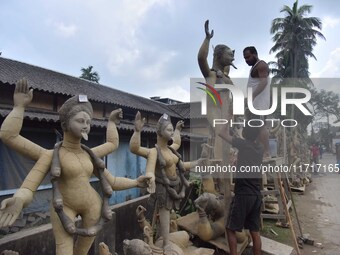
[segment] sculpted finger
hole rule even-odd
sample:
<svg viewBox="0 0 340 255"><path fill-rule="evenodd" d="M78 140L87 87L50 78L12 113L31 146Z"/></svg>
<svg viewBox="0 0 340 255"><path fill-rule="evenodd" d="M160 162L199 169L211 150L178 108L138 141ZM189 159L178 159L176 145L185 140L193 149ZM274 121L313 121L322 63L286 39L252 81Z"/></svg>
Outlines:
<svg viewBox="0 0 340 255"><path fill-rule="evenodd" d="M19 80L16 84L14 93L18 93L19 91L19 86L20 88L19 82Z"/></svg>
<svg viewBox="0 0 340 255"><path fill-rule="evenodd" d="M122 109L121 108L117 108L115 111L119 117L122 113Z"/></svg>
<svg viewBox="0 0 340 255"><path fill-rule="evenodd" d="M211 38L212 38L214 34L214 30L212 30L211 33Z"/></svg>
<svg viewBox="0 0 340 255"><path fill-rule="evenodd" d="M0 210L4 210L6 208L7 204L7 200L3 200L1 203L1 205Z"/></svg>
<svg viewBox="0 0 340 255"><path fill-rule="evenodd" d="M27 83L27 81L28 80L24 79L22 81L22 87L23 91L22 92L26 94L30 91L29 90Z"/></svg>
<svg viewBox="0 0 340 255"><path fill-rule="evenodd" d="M16 85L17 89L16 93L17 92L18 93L22 93L23 89L23 85L22 80L21 78L17 83Z"/></svg>
<svg viewBox="0 0 340 255"><path fill-rule="evenodd" d="M22 93L27 93L27 81L25 79L21 79L19 82L19 92Z"/></svg>
<svg viewBox="0 0 340 255"><path fill-rule="evenodd" d="M4 223L5 228L7 226L8 226L12 225L16 219L16 217L15 217L11 214L9 214Z"/></svg>
<svg viewBox="0 0 340 255"><path fill-rule="evenodd" d="M28 94L31 100L33 97L33 89L31 88L28 93Z"/></svg>
<svg viewBox="0 0 340 255"><path fill-rule="evenodd" d="M6 220L9 214L7 213L3 213L1 217L0 218L0 227L4 227L5 226L4 223Z"/></svg>
<svg viewBox="0 0 340 255"><path fill-rule="evenodd" d="M135 120L140 120L141 119L141 115L139 111L138 111L136 115Z"/></svg>
<svg viewBox="0 0 340 255"><path fill-rule="evenodd" d="M14 214L8 224L9 225L11 225L15 222L19 215L18 213L14 213Z"/></svg>
<svg viewBox="0 0 340 255"><path fill-rule="evenodd" d="M148 192L151 194L155 193L155 190L150 188L149 187Z"/></svg>

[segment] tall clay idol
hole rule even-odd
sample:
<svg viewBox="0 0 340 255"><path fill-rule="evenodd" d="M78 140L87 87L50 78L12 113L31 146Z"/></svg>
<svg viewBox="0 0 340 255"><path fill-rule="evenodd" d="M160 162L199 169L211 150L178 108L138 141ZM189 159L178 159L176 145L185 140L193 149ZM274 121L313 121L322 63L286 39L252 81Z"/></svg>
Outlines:
<svg viewBox="0 0 340 255"><path fill-rule="evenodd" d="M155 210L158 210L160 223L160 236L163 237L163 249L165 254L170 247L169 236L170 214L170 210L174 208L178 209L180 201L185 195L185 190L189 185L184 176L184 171L188 170L196 165L199 161L189 162L182 162L181 157L177 152L177 151L181 144L180 134L183 124L182 120L177 123L175 131L168 115L164 114L159 120L156 128L157 138L157 142L154 148L149 148L141 147L141 131L145 121L138 112L135 119L135 129L130 141L130 151L147 159L146 170L146 176L151 177L148 190L151 194L150 199L156 203ZM172 140L174 141L169 147L168 142Z"/></svg>
<svg viewBox="0 0 340 255"><path fill-rule="evenodd" d="M227 45L219 44L214 47L213 58L213 64L210 68L207 59L209 52L210 41L214 34L214 31L209 32L209 21L207 20L204 27L205 29L205 37L201 46L198 53L198 62L200 70L207 84L214 86L217 84L233 84L229 76L230 65L236 68L233 64L234 56L234 50L231 50ZM228 101L230 101L229 92L225 90L219 91L223 104L222 106L211 104L211 100L207 100L209 111L207 118L212 128L214 119L225 119L229 115L228 111ZM215 141L214 148L214 158L223 160L223 156L228 154L230 152L223 149L229 146L222 146L222 140L214 133L218 134L219 130L218 129L220 125L218 125L210 130Z"/></svg>
<svg viewBox="0 0 340 255"><path fill-rule="evenodd" d="M86 96L75 96L67 100L59 110L61 126L63 130L63 141L56 144L54 150L47 150L23 137L19 134L22 127L25 108L33 99L33 90L29 90L26 80L20 80L16 86L14 94L14 108L3 122L0 133L0 137L4 143L13 149L36 162L22 184L13 197L2 201L0 212L0 228L13 224L23 208L32 201L34 193L46 175L50 172L52 181L53 195L51 210L51 220L56 243L56 255L83 255L87 254L101 225L112 217L108 204L108 200L113 190L121 190L136 187L146 187L150 178L141 176L136 180L112 176L106 168L104 163L100 158L114 151L118 146L119 140L116 125L122 116L122 110L118 109L111 112L106 133L107 142L91 149L81 144L82 138L87 140L93 112L92 107ZM90 184L89 179L93 174L99 178L104 196L103 200ZM81 216L81 225L78 229L75 224L76 216ZM73 234L79 234L75 243Z"/></svg>
<svg viewBox="0 0 340 255"><path fill-rule="evenodd" d="M210 46L210 41L214 34L214 31L209 32L209 21L207 20L204 25L205 37L198 53L198 62L200 70L207 84L214 86L217 84L233 84L229 76L230 65L236 68L233 64L234 56L234 50L231 50L228 46L221 44L216 45L213 50L213 62L212 67L210 67L207 60ZM229 160L228 156L230 152L230 146L218 136L222 125L213 125L215 119L232 119L232 113L230 113L230 103L231 99L228 90L224 89L217 89L220 95L222 101L222 105L214 104L212 101L207 99L207 112L210 113L206 115L209 126L209 132L213 142L213 153L210 157L220 161L222 165L229 165ZM230 193L230 189L228 186L228 181L224 181L225 183L220 185L219 190L220 193ZM225 174L219 177L220 181L225 178Z"/></svg>

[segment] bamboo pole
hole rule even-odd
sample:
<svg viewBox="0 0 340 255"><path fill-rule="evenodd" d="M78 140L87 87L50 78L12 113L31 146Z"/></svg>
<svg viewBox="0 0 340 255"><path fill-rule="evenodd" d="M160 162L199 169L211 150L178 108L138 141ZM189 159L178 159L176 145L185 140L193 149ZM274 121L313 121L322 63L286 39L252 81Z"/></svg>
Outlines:
<svg viewBox="0 0 340 255"><path fill-rule="evenodd" d="M280 194L282 202L286 215L286 216L289 226L293 240L293 243L295 248L297 252L297 255L301 255L299 247L297 241L296 236L291 219L288 208L286 198L284 189L282 185L281 176L280 172L279 174L278 172L278 181Z"/></svg>

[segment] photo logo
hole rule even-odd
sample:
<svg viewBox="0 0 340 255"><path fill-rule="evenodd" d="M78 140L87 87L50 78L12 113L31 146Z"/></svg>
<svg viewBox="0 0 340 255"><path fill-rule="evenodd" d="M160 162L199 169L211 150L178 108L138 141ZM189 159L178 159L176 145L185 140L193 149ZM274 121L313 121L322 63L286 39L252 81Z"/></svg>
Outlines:
<svg viewBox="0 0 340 255"><path fill-rule="evenodd" d="M287 105L295 105L303 114L307 116L312 116L311 112L303 105L308 103L311 98L311 94L310 91L304 88L290 87L280 88L281 110L281 116L287 116ZM211 90L217 97L220 100L221 98L216 89L226 89L230 91L233 97L233 115L244 115L245 111L244 101L245 97L241 89L233 85L227 84L217 84L213 87L210 85L200 82L196 82L205 86ZM260 110L256 109L253 105L253 98L252 88L247 88L247 104L250 111L252 113L260 116L273 114L277 108L279 96L278 95L278 88L274 87L272 90L272 103L270 108L265 110ZM206 116L207 112L207 103L206 98L204 95L201 100L201 114ZM209 90L196 87L206 92L212 99L216 106L216 101L212 94ZM304 97L295 98L293 99L288 97L288 94L293 94L297 94L304 95ZM222 106L222 101L219 102Z"/></svg>
<svg viewBox="0 0 340 255"><path fill-rule="evenodd" d="M217 105L216 100L214 96L215 95L221 107L223 103L220 95L214 88L214 87L208 84L201 82L197 82L197 83L202 85L206 87L206 89L201 87L196 87L196 88L201 90L205 92L208 96L209 95L213 102L214 102L215 106Z"/></svg>

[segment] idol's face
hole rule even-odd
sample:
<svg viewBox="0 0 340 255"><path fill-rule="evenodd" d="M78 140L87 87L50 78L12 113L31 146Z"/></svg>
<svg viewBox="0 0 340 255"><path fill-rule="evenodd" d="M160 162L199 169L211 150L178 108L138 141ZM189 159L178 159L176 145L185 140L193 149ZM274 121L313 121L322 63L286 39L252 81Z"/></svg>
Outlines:
<svg viewBox="0 0 340 255"><path fill-rule="evenodd" d="M223 51L223 57L222 55L223 62L223 66L230 66L234 60L234 51L230 49L227 49Z"/></svg>
<svg viewBox="0 0 340 255"><path fill-rule="evenodd" d="M67 131L73 135L75 137L80 139L83 138L86 140L87 140L88 136L88 134L90 131L91 118L87 112L81 111L76 114L69 119Z"/></svg>
<svg viewBox="0 0 340 255"><path fill-rule="evenodd" d="M162 131L161 133L162 137L163 137L167 140L169 141L173 138L174 132L173 126L172 124L168 124Z"/></svg>

